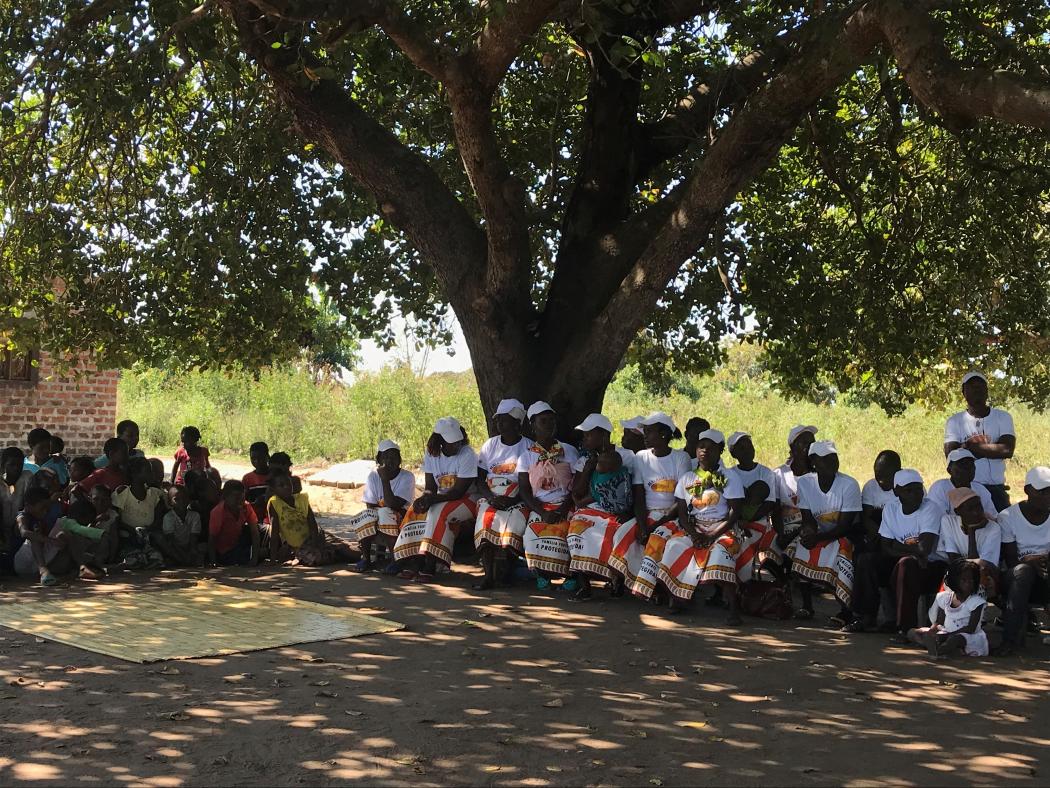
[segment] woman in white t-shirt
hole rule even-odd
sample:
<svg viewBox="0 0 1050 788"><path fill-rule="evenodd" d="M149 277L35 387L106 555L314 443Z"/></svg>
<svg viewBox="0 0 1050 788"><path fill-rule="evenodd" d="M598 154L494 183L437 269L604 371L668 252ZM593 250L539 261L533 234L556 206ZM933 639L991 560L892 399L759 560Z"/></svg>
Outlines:
<svg viewBox="0 0 1050 788"><path fill-rule="evenodd" d="M496 586L497 578L503 579L506 572L507 553L523 554L528 508L520 498L518 476L522 453L530 448L533 442L522 434L522 423L527 413L521 402L515 399L504 399L498 404L493 421L497 434L486 441L479 452L479 502L474 534L474 542L485 574L481 582L474 586L474 590L489 590Z"/></svg>
<svg viewBox="0 0 1050 788"><path fill-rule="evenodd" d="M571 560L567 542L570 515L573 507L573 470L579 458L575 447L557 440L557 418L552 406L542 401L531 404L527 413L535 439L532 445L522 452L518 470L519 494L530 511L524 535L524 551L527 564L536 575L537 588L542 591L550 587L552 578L569 577ZM566 592L575 593L579 587L578 581L570 577L561 586Z"/></svg>
<svg viewBox="0 0 1050 788"><path fill-rule="evenodd" d="M366 509L352 519L351 524L360 545L362 559L352 568L360 573L374 569L371 548L376 539L391 546L399 535L399 526L405 515L408 506L415 497L415 477L412 472L401 467L402 459L399 446L393 440L383 440L379 443L376 458L376 468L369 473L365 483L363 498Z"/></svg>
<svg viewBox="0 0 1050 788"><path fill-rule="evenodd" d="M947 581L948 589L937 594L929 612L931 626L911 628L907 634L909 640L926 648L931 659L944 659L960 651L968 656L986 656L989 652L987 635L982 628L982 615L987 600L979 594L980 572L976 564L965 561L957 561L949 567Z"/></svg>
<svg viewBox="0 0 1050 788"><path fill-rule="evenodd" d="M469 491L476 480L478 469L477 455L468 444L465 433L456 418L448 417L438 420L427 444L423 465L425 476L425 492L415 500L403 522L394 546L394 555L402 569L399 577L425 582L433 581L437 562L450 565L455 539L465 522L474 522L477 509L475 502L469 497Z"/></svg>
<svg viewBox="0 0 1050 788"><path fill-rule="evenodd" d="M1027 496L1025 500L1006 509L999 514L999 522L1002 528L1002 550L1007 569L1004 577L1007 602L1004 618L1003 644L996 654L1007 656L1024 645L1028 616L1029 605L1034 602L1044 604L1050 601L1050 582L1047 577L1050 565L1050 467L1041 466L1030 470L1026 476L1024 491Z"/></svg>
<svg viewBox="0 0 1050 788"><path fill-rule="evenodd" d="M776 498L778 506L772 511L772 521L778 535L778 546L785 549L797 535L802 523L802 515L798 505L798 479L812 471L809 455L809 449L816 439L817 427L810 425L798 425L789 430L788 441L789 455L787 463L772 470L776 483Z"/></svg>
<svg viewBox="0 0 1050 788"><path fill-rule="evenodd" d="M860 485L851 476L840 473L837 449L833 441L817 441L810 446L809 453L814 472L798 479L799 508L802 514L802 525L797 538L788 549L793 571L805 580L828 587L832 590L842 606L839 614L832 622L841 626L852 620L853 547L847 536L853 531L862 510ZM802 606L796 613L796 618L809 619L813 618L812 591L808 584L801 584Z"/></svg>
<svg viewBox="0 0 1050 788"><path fill-rule="evenodd" d="M679 479L690 471L690 459L683 451L671 449L669 444L677 430L672 419L662 412L654 412L642 420L643 432L647 448L635 455L633 490L635 513L635 523L631 530L634 538L619 540L610 559L610 565L622 574L628 587L633 593L646 599L651 598L656 589L658 565L663 541L676 533L678 514L675 492ZM648 541L655 536L653 551L648 548Z"/></svg>

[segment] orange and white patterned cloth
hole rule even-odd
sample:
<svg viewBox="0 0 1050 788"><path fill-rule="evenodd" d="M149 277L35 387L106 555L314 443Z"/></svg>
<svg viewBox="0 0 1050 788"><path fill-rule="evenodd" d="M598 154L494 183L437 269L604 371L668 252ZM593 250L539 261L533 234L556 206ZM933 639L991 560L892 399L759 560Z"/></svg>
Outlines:
<svg viewBox="0 0 1050 788"><path fill-rule="evenodd" d="M530 512L524 534L524 551L527 564L530 570L565 576L570 574L571 557L569 551L567 540L569 528L569 518L557 523L545 523L536 512ZM560 508L560 504L546 503L542 505L546 511L554 511Z"/></svg>
<svg viewBox="0 0 1050 788"><path fill-rule="evenodd" d="M851 605L854 574L853 560L853 545L847 538L819 542L813 549L806 549L797 538L788 548L787 555L791 558L793 571L805 579L830 587L839 601L847 607Z"/></svg>
<svg viewBox="0 0 1050 788"><path fill-rule="evenodd" d="M417 513L414 509L410 508L403 521L394 546L394 556L396 561L419 555L429 555L446 564L451 564L453 548L456 536L465 523L472 523L476 516L477 506L469 497L433 505L425 513Z"/></svg>
<svg viewBox="0 0 1050 788"><path fill-rule="evenodd" d="M381 505L373 508L367 508L352 518L349 525L354 532L358 541L375 536L380 533L395 538L399 535L399 526L404 516L404 512Z"/></svg>
<svg viewBox="0 0 1050 788"><path fill-rule="evenodd" d="M699 586L714 583L744 584L752 579L755 566L772 551L776 535L775 530L765 523L748 522L721 536L710 546L698 548L694 546L690 537L683 532L666 542L656 577L674 597L687 601L692 598ZM702 532L713 532L722 526L721 522L698 524Z"/></svg>
<svg viewBox="0 0 1050 788"><path fill-rule="evenodd" d="M610 564L616 542L616 537L624 525L615 515L596 508L583 508L574 512L570 518L567 543L571 559L570 570L611 580L619 574Z"/></svg>
<svg viewBox="0 0 1050 788"><path fill-rule="evenodd" d="M475 548L479 549L486 544L503 549L508 549L520 554L524 548L524 536L528 519L528 508L522 503L517 503L513 507L503 510L496 510L486 499L478 503L478 512L475 525L474 538Z"/></svg>

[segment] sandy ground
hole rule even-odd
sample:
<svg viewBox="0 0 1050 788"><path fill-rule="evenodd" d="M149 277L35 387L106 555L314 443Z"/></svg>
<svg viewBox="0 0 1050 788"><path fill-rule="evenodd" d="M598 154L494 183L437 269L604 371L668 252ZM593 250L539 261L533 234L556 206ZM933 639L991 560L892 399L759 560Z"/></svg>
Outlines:
<svg viewBox="0 0 1050 788"><path fill-rule="evenodd" d="M482 595L468 590L474 568L461 566L430 587L346 571L263 567L253 570L129 574L94 586L82 583L46 590L11 584L0 590L0 604L49 596L120 593L130 587L158 588L205 576L242 588L269 590L382 615L408 624L406 631L216 658L146 665L127 663L0 628L0 784L129 785L560 785L813 784L1050 783L1050 674L1046 647L1036 646L1024 658L930 663L918 652L888 647L884 635L845 636L813 626L752 621L737 635L720 628L721 614L701 607L677 619L632 600L596 600L582 604L522 587Z"/></svg>

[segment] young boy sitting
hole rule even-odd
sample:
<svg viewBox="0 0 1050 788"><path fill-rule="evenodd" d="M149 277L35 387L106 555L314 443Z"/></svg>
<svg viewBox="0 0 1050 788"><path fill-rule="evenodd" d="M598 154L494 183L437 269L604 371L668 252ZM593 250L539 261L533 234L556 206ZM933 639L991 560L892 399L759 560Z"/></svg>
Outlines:
<svg viewBox="0 0 1050 788"><path fill-rule="evenodd" d="M106 486L99 484L91 488L88 500L92 505L95 512L95 518L94 525L105 530L114 529L117 534L109 545L109 554L103 557L104 562L108 564L116 563L119 559L121 551L120 517L117 511L113 508L111 491Z"/></svg>
<svg viewBox="0 0 1050 788"><path fill-rule="evenodd" d="M255 510L245 501L245 489L242 481L230 480L223 485L220 503L214 507L210 513L208 535L208 549L209 563L225 566L236 565L256 566L259 562L261 537Z"/></svg>
<svg viewBox="0 0 1050 788"><path fill-rule="evenodd" d="M256 442L250 445L250 460L254 470L243 476L242 481L246 489L246 500L252 504L260 521L262 520L265 514L267 499L267 489L270 478L270 455L268 445L264 442Z"/></svg>
<svg viewBox="0 0 1050 788"><path fill-rule="evenodd" d="M199 540L202 528L202 522L198 513L189 508L190 498L185 488L172 486L168 492L168 502L169 510L164 514L160 531L151 536L154 544L164 557L168 566L202 566L205 547Z"/></svg>
<svg viewBox="0 0 1050 788"><path fill-rule="evenodd" d="M79 578L87 580L98 580L105 576L101 558L108 550L114 535L113 531L91 527L95 519L94 507L86 501L77 501L71 506L68 517L52 520L48 510L53 511L51 498L46 489L35 487L26 492L24 511L18 517L20 534L25 540L15 557L15 569L20 576L39 577L41 585L53 585L58 582L57 576L79 569Z"/></svg>
<svg viewBox="0 0 1050 788"><path fill-rule="evenodd" d="M82 487L82 482L96 470L93 459L87 456L77 456L69 463L69 472L70 486L67 492L68 500L90 500L90 491Z"/></svg>
<svg viewBox="0 0 1050 788"><path fill-rule="evenodd" d="M302 492L302 483L300 478L292 474L291 470L292 466L292 460L286 452L276 452L269 457L269 471L270 475L282 473L291 477L293 487L293 491L296 495Z"/></svg>

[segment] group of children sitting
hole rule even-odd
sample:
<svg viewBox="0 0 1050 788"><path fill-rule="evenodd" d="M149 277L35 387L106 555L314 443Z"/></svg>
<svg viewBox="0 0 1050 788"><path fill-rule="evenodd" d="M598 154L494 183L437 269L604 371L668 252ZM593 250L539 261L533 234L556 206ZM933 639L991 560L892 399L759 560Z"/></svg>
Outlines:
<svg viewBox="0 0 1050 788"><path fill-rule="evenodd" d="M757 463L752 437L743 431L726 436L698 417L686 424L684 451L669 444L682 435L670 417L661 412L623 421L620 445L612 443L613 423L596 413L575 427L579 445L559 441L557 416L550 404L501 401L493 420L494 435L475 453L456 418L439 419L425 449L421 494L394 441L382 440L364 490L365 510L352 520L357 547L322 531L286 453L270 453L264 442L251 445L251 473L222 483L194 426L183 429L169 481L160 460L147 460L138 448L138 425L122 421L100 457L63 458L61 442L41 428L30 432L28 457L17 446L3 450L0 513L4 544L0 567L50 586L61 573L96 580L113 568L254 564L265 558L314 566L347 561L360 573L377 569L416 582L429 582L456 557L479 561L485 573L474 588L484 591L527 575L541 589L559 588L581 601L593 596L592 582L605 581L614 598L628 593L678 612L706 585L714 590L704 604L727 609L729 624L742 624L741 613L812 619L814 590L829 590L840 604L830 623L850 632L886 631L902 642L922 644L934 658L955 652L988 654L984 611L990 601L1002 610L1002 654L1012 653L1038 625L1029 608L1050 601L1050 468L1039 466L1027 472L1022 502L1010 506L1005 488L975 481L978 464L1015 439L973 434L945 444L948 476L929 486L890 449L877 455L872 479L863 486L839 470L838 449L811 425L797 425L787 436L788 459L774 470ZM802 605L792 610L792 591L798 589Z"/></svg>
<svg viewBox="0 0 1050 788"><path fill-rule="evenodd" d="M139 427L133 421L122 421L99 457L64 458L62 440L39 427L28 434L29 455L17 447L6 447L0 456L0 571L38 579L42 585L54 585L60 576L74 573L84 580L97 580L112 570L210 565L254 565L267 556L282 560L294 558L307 565L357 560L358 552L320 529L298 478L291 474L291 459L284 451L271 454L264 442L251 446L252 471L241 479L222 482L195 427L183 428L169 480L160 459L147 459L138 447Z"/></svg>

